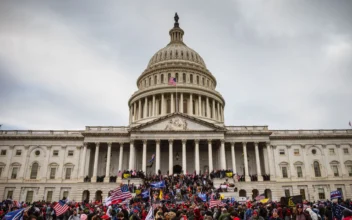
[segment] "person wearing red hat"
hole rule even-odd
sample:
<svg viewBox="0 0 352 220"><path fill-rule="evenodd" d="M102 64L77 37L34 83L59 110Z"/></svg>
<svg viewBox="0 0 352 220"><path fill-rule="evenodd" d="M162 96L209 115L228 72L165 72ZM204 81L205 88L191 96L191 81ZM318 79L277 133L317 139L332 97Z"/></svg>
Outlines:
<svg viewBox="0 0 352 220"><path fill-rule="evenodd" d="M264 218L258 215L258 211L256 210L254 210L253 213L252 218L251 216L250 220L264 220Z"/></svg>

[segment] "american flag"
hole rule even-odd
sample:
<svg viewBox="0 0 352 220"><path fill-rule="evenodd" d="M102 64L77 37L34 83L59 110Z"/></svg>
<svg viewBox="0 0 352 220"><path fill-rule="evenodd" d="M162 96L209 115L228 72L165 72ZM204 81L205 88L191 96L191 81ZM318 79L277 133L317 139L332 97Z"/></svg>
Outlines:
<svg viewBox="0 0 352 220"><path fill-rule="evenodd" d="M255 201L261 201L259 200L265 199L265 195L263 194L258 195L255 199L257 200Z"/></svg>
<svg viewBox="0 0 352 220"><path fill-rule="evenodd" d="M211 208L218 206L223 206L227 205L220 200L210 200L209 205L210 209Z"/></svg>
<svg viewBox="0 0 352 220"><path fill-rule="evenodd" d="M176 78L172 77L170 77L168 84L169 85L176 86Z"/></svg>
<svg viewBox="0 0 352 220"><path fill-rule="evenodd" d="M68 210L69 206L66 205L65 201L61 200L60 201L56 203L54 207L53 207L56 213L56 216L59 216L66 212Z"/></svg>
<svg viewBox="0 0 352 220"><path fill-rule="evenodd" d="M130 193L127 185L123 185L122 187L118 187L114 190L111 193L111 199L112 201L119 200L130 199L132 198L132 194Z"/></svg>

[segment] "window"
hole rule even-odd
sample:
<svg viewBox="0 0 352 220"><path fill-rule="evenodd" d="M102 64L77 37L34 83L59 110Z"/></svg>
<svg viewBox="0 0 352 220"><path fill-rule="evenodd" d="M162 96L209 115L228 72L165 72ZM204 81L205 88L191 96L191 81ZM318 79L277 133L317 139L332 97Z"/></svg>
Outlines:
<svg viewBox="0 0 352 220"><path fill-rule="evenodd" d="M300 154L299 149L294 149L294 154L295 156L299 156Z"/></svg>
<svg viewBox="0 0 352 220"><path fill-rule="evenodd" d="M312 149L312 151L311 151L314 156L317 152L316 149Z"/></svg>
<svg viewBox="0 0 352 220"><path fill-rule="evenodd" d="M288 178L287 167L282 167L282 174L283 178Z"/></svg>
<svg viewBox="0 0 352 220"><path fill-rule="evenodd" d="M53 156L58 156L59 155L59 151L58 150L54 150L53 152Z"/></svg>
<svg viewBox="0 0 352 220"><path fill-rule="evenodd" d="M335 155L335 150L332 148L329 149L329 154L331 155Z"/></svg>
<svg viewBox="0 0 352 220"><path fill-rule="evenodd" d="M69 194L69 191L64 191L63 194L63 198L66 198L64 199L68 198Z"/></svg>
<svg viewBox="0 0 352 220"><path fill-rule="evenodd" d="M165 75L161 74L161 83L164 83L164 76Z"/></svg>
<svg viewBox="0 0 352 220"><path fill-rule="evenodd" d="M305 194L305 189L300 189L300 195L302 196L302 200L305 200L306 199Z"/></svg>
<svg viewBox="0 0 352 220"><path fill-rule="evenodd" d="M68 156L73 156L74 155L74 151L73 150L69 150L68 152Z"/></svg>
<svg viewBox="0 0 352 220"><path fill-rule="evenodd" d="M158 84L157 83L157 75L155 75L154 78L154 85Z"/></svg>
<svg viewBox="0 0 352 220"><path fill-rule="evenodd" d="M348 148L344 148L343 150L344 154L349 154L349 152Z"/></svg>
<svg viewBox="0 0 352 220"><path fill-rule="evenodd" d="M47 202L51 202L52 200L53 191L48 191L47 194L46 200Z"/></svg>
<svg viewBox="0 0 352 220"><path fill-rule="evenodd" d="M335 177L338 177L339 176L338 167L337 165L332 165L332 169Z"/></svg>
<svg viewBox="0 0 352 220"><path fill-rule="evenodd" d="M290 190L289 189L285 189L285 195L286 197L290 197Z"/></svg>
<svg viewBox="0 0 352 220"><path fill-rule="evenodd" d="M11 179L16 179L17 178L18 168L19 167L13 167L11 177Z"/></svg>
<svg viewBox="0 0 352 220"><path fill-rule="evenodd" d="M50 177L48 178L52 179L55 179L56 173L56 167L51 167L50 170Z"/></svg>
<svg viewBox="0 0 352 220"><path fill-rule="evenodd" d="M315 161L313 164L314 167L315 177L321 177L320 165L319 162Z"/></svg>
<svg viewBox="0 0 352 220"><path fill-rule="evenodd" d="M151 86L151 77L149 77L148 86Z"/></svg>
<svg viewBox="0 0 352 220"><path fill-rule="evenodd" d="M33 199L33 191L27 191L26 200L27 203L31 203Z"/></svg>
<svg viewBox="0 0 352 220"><path fill-rule="evenodd" d="M36 156L39 156L40 155L40 151L38 150L36 150L35 153Z"/></svg>
<svg viewBox="0 0 352 220"><path fill-rule="evenodd" d="M72 168L66 168L65 180L66 179L70 179L71 178L71 174Z"/></svg>
<svg viewBox="0 0 352 220"><path fill-rule="evenodd" d="M0 156L1 155L2 156L6 156L7 151L5 150L1 150Z"/></svg>
<svg viewBox="0 0 352 220"><path fill-rule="evenodd" d="M169 82L171 77L171 73L168 73L168 82Z"/></svg>
<svg viewBox="0 0 352 220"><path fill-rule="evenodd" d="M303 178L302 167L301 166L297 166L297 177L301 178L302 176Z"/></svg>
<svg viewBox="0 0 352 220"><path fill-rule="evenodd" d="M7 199L12 199L13 197L13 191L11 190L7 192Z"/></svg>
<svg viewBox="0 0 352 220"><path fill-rule="evenodd" d="M16 156L21 156L22 151L20 150L16 150Z"/></svg>
<svg viewBox="0 0 352 220"><path fill-rule="evenodd" d="M190 83L193 83L193 74L190 74Z"/></svg>
<svg viewBox="0 0 352 220"><path fill-rule="evenodd" d="M183 73L182 81L185 82L186 82L186 75L187 74Z"/></svg>
<svg viewBox="0 0 352 220"><path fill-rule="evenodd" d="M178 77L178 73L175 74L176 81L178 84L179 78Z"/></svg>
<svg viewBox="0 0 352 220"><path fill-rule="evenodd" d="M280 149L279 152L280 155L285 155L285 150L284 149Z"/></svg>
<svg viewBox="0 0 352 220"><path fill-rule="evenodd" d="M348 165L347 167L347 171L350 177L351 175L352 177L352 165Z"/></svg>
<svg viewBox="0 0 352 220"><path fill-rule="evenodd" d="M31 168L30 179L37 179L37 175L39 166L38 163L33 163Z"/></svg>
<svg viewBox="0 0 352 220"><path fill-rule="evenodd" d="M0 177L1 177L4 167L0 167Z"/></svg>
<svg viewBox="0 0 352 220"><path fill-rule="evenodd" d="M324 188L318 188L318 195L319 199L323 200L324 198L325 200L325 195Z"/></svg>
<svg viewBox="0 0 352 220"><path fill-rule="evenodd" d="M205 80L202 76L202 85L206 86L205 85Z"/></svg>

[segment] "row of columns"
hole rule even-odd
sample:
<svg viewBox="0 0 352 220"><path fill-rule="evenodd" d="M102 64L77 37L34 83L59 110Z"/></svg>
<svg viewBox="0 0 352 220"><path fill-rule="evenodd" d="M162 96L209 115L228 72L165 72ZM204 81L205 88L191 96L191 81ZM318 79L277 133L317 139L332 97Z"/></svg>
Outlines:
<svg viewBox="0 0 352 220"><path fill-rule="evenodd" d="M261 169L259 153L259 142L254 143L255 148L256 166L257 171L258 181L264 181L261 173ZM95 145L95 153L93 171L92 181L95 182L96 181L98 166L98 161L100 144L98 141ZM247 142L242 142L244 160L245 174L245 181L250 181L248 165L247 146ZM130 141L129 168L129 170L135 170L135 157L136 159L134 141ZM220 148L220 169L226 169L225 140L220 140L221 143ZM111 149L112 143L107 143L108 147L107 154L107 161L105 179L104 181L109 181L109 177L111 157ZM200 170L199 145L199 140L194 140L195 146L195 169L198 174ZM160 169L160 140L155 140L156 144L155 163L156 164L155 169L156 174ZM147 157L147 140L143 140L142 161L142 170L146 173ZM208 139L208 161L209 171L213 171L212 141L214 140ZM173 146L174 140L169 138L169 170L171 174L173 167ZM187 140L183 139L182 142L182 167L185 172L187 169L186 156L186 144ZM269 164L269 173L272 175L275 170L271 151L269 143L267 143L267 149ZM236 163L235 146L235 142L231 142L231 149L232 165L233 173L237 173ZM85 175L84 171L86 155L87 151L87 143L84 143L83 154L81 162L80 176L83 178ZM123 149L123 143L120 143L119 165L118 170L122 171Z"/></svg>
<svg viewBox="0 0 352 220"><path fill-rule="evenodd" d="M133 122L143 118L154 117L160 115L166 115L167 105L164 94L161 94L161 100L156 100L155 94L152 96L152 100L150 103L148 97L145 97L144 100L140 99L132 104L130 108L130 122ZM209 97L205 97L205 101L203 103L201 95L197 95L197 100L193 105L193 94L189 94L189 99L187 99L187 114L192 115L195 109L195 115L210 118L219 121L224 121L224 109L220 102L216 101L215 99L211 99L211 101ZM178 112L182 113L186 112L183 105L184 97L184 93L178 93L177 95L179 98L176 106L176 97L174 97L174 93L170 93L170 105L171 113ZM159 114L159 109L162 111ZM142 104L143 106L143 113L142 110ZM205 108L203 113L202 109ZM212 103L212 106L209 104Z"/></svg>

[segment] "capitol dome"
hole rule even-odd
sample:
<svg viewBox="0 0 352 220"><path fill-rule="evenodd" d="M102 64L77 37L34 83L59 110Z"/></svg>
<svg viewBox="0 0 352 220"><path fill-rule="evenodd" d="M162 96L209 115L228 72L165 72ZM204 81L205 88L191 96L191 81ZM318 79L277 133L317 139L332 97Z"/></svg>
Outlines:
<svg viewBox="0 0 352 220"><path fill-rule="evenodd" d="M134 126L142 124L166 115L176 113L181 113L218 125L223 125L224 121L224 114L223 116L225 102L220 93L215 90L217 83L216 79L206 67L204 60L199 54L185 44L183 40L184 32L180 27L178 22L179 18L176 12L174 27L169 31L170 39L170 43L166 46L155 53L150 60L146 68L137 80L138 91L133 94L129 101L130 117L130 125ZM176 80L176 85L169 85L170 78Z"/></svg>

